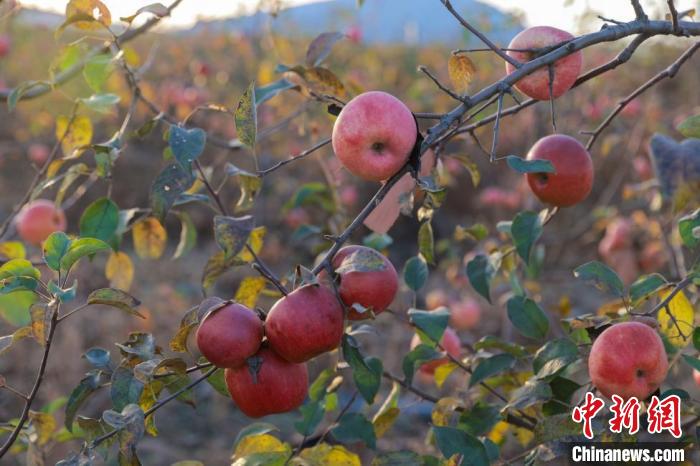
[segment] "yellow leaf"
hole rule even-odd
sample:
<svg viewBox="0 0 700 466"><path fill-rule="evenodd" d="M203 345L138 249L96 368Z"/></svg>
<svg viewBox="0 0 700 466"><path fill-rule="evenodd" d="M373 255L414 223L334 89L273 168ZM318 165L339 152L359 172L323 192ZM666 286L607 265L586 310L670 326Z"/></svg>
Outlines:
<svg viewBox="0 0 700 466"><path fill-rule="evenodd" d="M251 455L258 453L291 453L291 449L290 445L281 441L277 438L268 434L261 434L259 435L252 435L244 437L238 444L233 455L232 460L236 460Z"/></svg>
<svg viewBox="0 0 700 466"><path fill-rule="evenodd" d="M148 217L138 222L133 226L132 233L135 249L138 256L143 259L157 259L161 257L165 249L167 238L167 232L158 220L153 217Z"/></svg>
<svg viewBox="0 0 700 466"><path fill-rule="evenodd" d="M111 26L111 13L105 4L98 0L70 0L66 7L65 15L68 21L72 17L80 15L86 15L92 17L96 22L101 24L106 27ZM91 21L77 21L71 24L80 29L87 30L92 30L101 29L102 26Z"/></svg>
<svg viewBox="0 0 700 466"><path fill-rule="evenodd" d="M265 287L266 283L266 279L262 277L245 277L237 289L234 300L249 308L253 308L257 301L259 294Z"/></svg>
<svg viewBox="0 0 700 466"><path fill-rule="evenodd" d="M694 310L692 305L682 290L680 291L669 301L668 305L660 310L657 317L659 322L661 331L673 345L679 348L684 347L688 343L693 332L694 314ZM673 289L669 288L659 292L659 297L663 300L668 297Z"/></svg>
<svg viewBox="0 0 700 466"><path fill-rule="evenodd" d="M91 120L85 116L76 116L71 123L71 119L63 115L57 118L56 125L56 137L61 142L64 158L67 159L79 157L90 143L93 135L93 130Z"/></svg>
<svg viewBox="0 0 700 466"><path fill-rule="evenodd" d="M255 253L256 255L261 251L263 244L264 239L266 232L266 227L263 226L254 228L249 237L248 243ZM254 259L251 253L245 248L238 254L238 258L246 262L252 262Z"/></svg>
<svg viewBox="0 0 700 466"><path fill-rule="evenodd" d="M448 61L448 69L449 77L456 92L460 94L465 93L476 71L476 68L471 60L465 54L453 54Z"/></svg>
<svg viewBox="0 0 700 466"><path fill-rule="evenodd" d="M377 437L382 437L394 423L400 412L398 405L398 401L400 394L400 386L397 382L393 382L392 389L372 421L374 426L375 432Z"/></svg>
<svg viewBox="0 0 700 466"><path fill-rule="evenodd" d="M36 433L37 437L36 443L43 445L49 441L56 427L56 421L52 415L42 412L30 411L29 416L30 422Z"/></svg>
<svg viewBox="0 0 700 466"><path fill-rule="evenodd" d="M437 426L449 426L452 418L458 408L463 408L464 404L460 399L452 397L446 397L439 400L434 406L431 416L433 424Z"/></svg>
<svg viewBox="0 0 700 466"><path fill-rule="evenodd" d="M349 451L340 445L333 446L324 443L302 450L298 458L294 459L289 463L293 465L316 466L361 466L360 458L355 454Z"/></svg>
<svg viewBox="0 0 700 466"><path fill-rule="evenodd" d="M501 444L504 440L507 432L510 426L507 422L503 421L499 421L491 430L488 434L488 439L497 444Z"/></svg>
<svg viewBox="0 0 700 466"><path fill-rule="evenodd" d="M14 259L24 259L26 256L26 252L23 243L15 241L10 242L4 242L0 243L0 257L2 257L9 260Z"/></svg>
<svg viewBox="0 0 700 466"><path fill-rule="evenodd" d="M442 387L445 381L454 370L458 367L456 363L451 362L446 364L443 364L437 367L434 373L434 379L438 387Z"/></svg>
<svg viewBox="0 0 700 466"><path fill-rule="evenodd" d="M55 160L50 163L48 168L47 169L46 177L47 179L51 179L56 176L58 172L64 164L64 160L58 159L59 160Z"/></svg>
<svg viewBox="0 0 700 466"><path fill-rule="evenodd" d="M44 347L46 343L46 333L47 327L49 324L50 317L46 304L35 303L30 307L30 311L32 334L36 341Z"/></svg>
<svg viewBox="0 0 700 466"><path fill-rule="evenodd" d="M110 282L110 286L124 291L128 291L132 283L134 274L134 268L132 260L126 253L120 251L118 252L112 252L106 263L105 270L105 276Z"/></svg>

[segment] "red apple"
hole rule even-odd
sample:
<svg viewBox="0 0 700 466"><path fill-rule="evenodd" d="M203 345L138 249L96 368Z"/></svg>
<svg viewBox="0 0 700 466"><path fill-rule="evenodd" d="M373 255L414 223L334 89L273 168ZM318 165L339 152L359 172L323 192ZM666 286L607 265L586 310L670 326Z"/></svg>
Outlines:
<svg viewBox="0 0 700 466"><path fill-rule="evenodd" d="M272 414L288 412L297 408L304 402L308 391L308 374L306 364L289 363L269 348L263 346L250 361L253 367L248 364L235 368L225 369L225 378L227 386L232 398L242 412L250 417L256 418ZM256 364L259 368L258 373L253 376Z"/></svg>
<svg viewBox="0 0 700 466"><path fill-rule="evenodd" d="M653 172L651 164L649 160L646 156L641 155L634 158L633 163L633 167L638 177L643 181L645 181L653 177Z"/></svg>
<svg viewBox="0 0 700 466"><path fill-rule="evenodd" d="M67 221L63 210L56 206L54 202L46 199L38 199L25 205L18 214L15 219L17 231L20 237L26 242L38 246L52 233L58 231L65 231L67 227Z"/></svg>
<svg viewBox="0 0 700 466"><path fill-rule="evenodd" d="M527 160L549 160L554 167L555 173L528 173L526 176L532 192L543 202L560 207L568 207L583 201L591 192L593 181L593 164L590 155L583 145L571 136L557 134L543 137L534 144L527 155Z"/></svg>
<svg viewBox="0 0 700 466"><path fill-rule="evenodd" d="M644 273L650 273L659 271L665 266L668 261L668 255L666 249L661 241L655 240L645 244L639 257L639 266Z"/></svg>
<svg viewBox="0 0 700 466"><path fill-rule="evenodd" d="M0 58L2 58L6 56L10 53L11 47L11 41L9 36L5 35L0 35Z"/></svg>
<svg viewBox="0 0 700 466"><path fill-rule="evenodd" d="M304 224L308 224L310 221L310 217L306 210L302 207L297 207L292 209L285 215L284 220L285 222L290 228L295 229Z"/></svg>
<svg viewBox="0 0 700 466"><path fill-rule="evenodd" d="M43 166L48 159L50 155L50 149L47 145L38 143L34 143L29 146L27 153L29 158L31 162L38 166Z"/></svg>
<svg viewBox="0 0 700 466"><path fill-rule="evenodd" d="M338 287L340 296L345 305L349 307L348 320L361 320L371 317L372 313L376 315L384 311L392 302L398 290L398 275L392 263L382 254L371 248L355 245L343 247L334 257L332 263L335 270L341 267L346 259L356 253L360 256L357 263L368 262L377 262L379 269L366 271L357 270L339 273L340 281ZM359 313L351 307L355 302L373 312Z"/></svg>
<svg viewBox="0 0 700 466"><path fill-rule="evenodd" d="M550 26L537 26L526 29L515 36L507 48L512 49L539 49L555 45L575 38L570 33ZM582 55L579 50L558 60L554 64L554 79L552 87L552 97L556 98L562 95L571 88L579 75L582 67ZM530 97L539 100L550 100L550 87L549 68L545 66L524 77L515 84L516 89ZM536 56L534 52L528 52L507 51L508 55L523 63L528 62ZM506 61L506 69L508 74L512 73L516 68Z"/></svg>
<svg viewBox="0 0 700 466"><path fill-rule="evenodd" d="M231 303L223 307L216 309L207 315L199 326L196 335L197 346L202 354L212 363L216 366L225 368L238 367L244 365L246 360L257 352L262 342L263 336L263 326L262 322L256 313L250 309L238 303Z"/></svg>
<svg viewBox="0 0 700 466"><path fill-rule="evenodd" d="M364 179L372 181L383 181L397 173L406 162L416 141L417 131L415 120L409 108L397 98L387 93L379 91L370 91L362 94L354 98L344 106L335 123L332 134L332 144L334 152L348 171Z"/></svg>
<svg viewBox="0 0 700 466"><path fill-rule="evenodd" d="M342 204L348 207L352 207L356 205L358 201L359 196L358 191L356 186L352 185L349 185L342 188L339 193L339 197Z"/></svg>
<svg viewBox="0 0 700 466"><path fill-rule="evenodd" d="M598 250L602 257L606 257L613 251L631 247L632 243L633 224L632 221L624 217L617 217L608 224L606 228L604 237L599 244Z"/></svg>
<svg viewBox="0 0 700 466"><path fill-rule="evenodd" d="M457 333L451 328L447 326L441 340L440 344L446 351L450 355L456 358L459 358L461 350L461 344ZM432 375L439 366L449 363L450 359L446 356L443 358L426 362L420 366L419 371L426 374ZM420 337L416 334L415 334L411 342L411 350L421 343Z"/></svg>
<svg viewBox="0 0 700 466"><path fill-rule="evenodd" d="M271 348L286 360L297 363L306 361L325 352L333 350L340 344L344 328L344 316L343 309L334 293L324 286L310 284L299 288L277 301L270 310L265 321L265 332Z"/></svg>
<svg viewBox="0 0 700 466"><path fill-rule="evenodd" d="M588 362L589 373L593 384L603 395L610 398L614 393L626 400L633 396L642 401L659 388L668 373L668 361L662 340L654 329L640 322L624 322L613 325L602 332L595 340L592 346Z"/></svg>
<svg viewBox="0 0 700 466"><path fill-rule="evenodd" d="M469 297L454 303L449 306L450 310L450 325L458 330L469 330L477 326L481 318L481 307L475 299Z"/></svg>
<svg viewBox="0 0 700 466"><path fill-rule="evenodd" d="M696 369L694 369L693 372L693 378L696 384L696 385L700 386L700 371L699 371Z"/></svg>

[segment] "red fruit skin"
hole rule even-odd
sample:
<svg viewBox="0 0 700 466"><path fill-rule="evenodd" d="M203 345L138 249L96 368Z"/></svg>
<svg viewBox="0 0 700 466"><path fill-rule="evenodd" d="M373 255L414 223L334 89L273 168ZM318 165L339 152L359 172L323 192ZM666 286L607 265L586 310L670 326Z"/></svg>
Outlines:
<svg viewBox="0 0 700 466"><path fill-rule="evenodd" d="M594 176L592 159L583 145L571 136L557 134L543 137L534 144L527 155L527 160L549 160L554 167L556 173L530 173L526 175L528 183L533 193L543 202L559 207L568 207L583 201L591 192Z"/></svg>
<svg viewBox="0 0 700 466"><path fill-rule="evenodd" d="M11 41L9 37L5 35L0 35L0 58L2 58L6 56L10 53L11 47Z"/></svg>
<svg viewBox="0 0 700 466"><path fill-rule="evenodd" d="M405 164L416 141L417 131L415 120L409 108L402 102L390 94L379 91L371 91L359 95L346 104L336 119L332 134L332 144L334 152L346 169L355 175L370 181L383 181L395 174Z"/></svg>
<svg viewBox="0 0 700 466"><path fill-rule="evenodd" d="M603 395L610 398L614 393L626 400L632 397L643 400L660 387L668 372L667 356L661 338L655 330L641 322L622 322L614 325L603 331L593 343L588 362L589 373L593 384Z"/></svg>
<svg viewBox="0 0 700 466"><path fill-rule="evenodd" d="M474 298L466 298L461 301L453 303L450 307L450 325L458 330L470 330L477 326L480 321L482 312L479 304Z"/></svg>
<svg viewBox="0 0 700 466"><path fill-rule="evenodd" d="M269 311L265 323L265 331L270 347L282 357L288 361L297 363L304 362L314 357L337 348L340 344L344 328L344 320L343 309L333 292L325 286L313 285L307 285L293 291L289 295L278 300Z"/></svg>
<svg viewBox="0 0 700 466"><path fill-rule="evenodd" d="M693 372L693 378L695 383L700 387L700 371L699 371L696 369L694 369Z"/></svg>
<svg viewBox="0 0 700 466"><path fill-rule="evenodd" d="M262 321L254 311L238 303L232 303L208 314L200 325L196 333L197 346L202 354L214 365L221 368L230 368L239 367L245 364L246 359L254 355L260 347L264 334Z"/></svg>
<svg viewBox="0 0 700 466"><path fill-rule="evenodd" d="M537 49L557 44L575 38L570 33L553 27L545 26L536 26L524 30L514 37L507 48L514 49ZM553 98L559 97L572 87L581 71L583 59L581 51L577 51L554 62L554 79L552 93ZM549 79L549 69L545 66L524 77L515 84L516 89L529 97L539 100L550 100ZM535 56L530 52L518 52L508 51L508 55L523 63L529 61ZM516 68L506 61L506 71L510 75Z"/></svg>
<svg viewBox="0 0 700 466"><path fill-rule="evenodd" d="M456 332L451 328L447 326L441 340L441 345L446 351L450 355L456 358L460 357L461 347L460 340ZM443 358L426 362L420 366L419 371L425 374L432 375L439 366L449 363L450 359L446 356ZM420 337L416 334L415 334L411 342L411 350L421 343Z"/></svg>
<svg viewBox="0 0 700 466"><path fill-rule="evenodd" d="M63 211L55 206L54 202L46 199L38 199L24 206L18 214L15 220L17 231L22 240L28 243L38 246L52 233L58 231L65 231L67 227L67 221Z"/></svg>
<svg viewBox="0 0 700 466"><path fill-rule="evenodd" d="M308 372L305 364L289 363L269 348L262 347L256 355L261 358L261 366L254 382L248 365L226 369L225 378L227 386L233 400L242 412L251 418L258 418L263 416L291 411L299 407L304 401L308 392Z"/></svg>
<svg viewBox="0 0 700 466"><path fill-rule="evenodd" d="M32 162L38 166L43 166L46 161L47 161L50 154L50 148L44 144L35 143L30 145L27 152L29 158Z"/></svg>
<svg viewBox="0 0 700 466"><path fill-rule="evenodd" d="M398 290L398 275L392 263L382 254L364 246L352 245L340 249L333 259L332 264L334 268L339 268L344 259L355 252L361 250L367 250L375 253L382 258L385 266L383 270L364 272L347 272L340 275L339 294L345 305L349 307L356 303L371 309L375 315L384 311L392 302ZM370 312L360 313L351 308L347 316L349 320L362 320L371 317Z"/></svg>

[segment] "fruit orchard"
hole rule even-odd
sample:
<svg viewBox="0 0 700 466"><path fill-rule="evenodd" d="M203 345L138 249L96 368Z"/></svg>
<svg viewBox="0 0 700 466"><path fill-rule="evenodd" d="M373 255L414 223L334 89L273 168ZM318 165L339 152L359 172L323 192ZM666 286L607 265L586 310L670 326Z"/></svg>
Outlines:
<svg viewBox="0 0 700 466"><path fill-rule="evenodd" d="M182 2L145 4L130 17L116 18L100 0L69 0L59 28L36 31L11 21L19 5L0 1L8 32L0 31L4 110L0 167L0 316L1 463L34 465L151 464L196 465L229 462L236 465L438 465L555 464L566 459L571 442L675 442L685 450L687 464L699 463L697 425L700 421L700 330L694 325L700 282L700 115L697 86L699 24L671 0L648 12L637 0L629 1L629 18L586 18L586 33L576 35L548 25L525 28L505 47L494 44L485 29L447 0L433 2L466 31L471 48L373 49L362 44L362 31L328 32L309 38L227 36L208 32L187 40L154 30ZM642 426L618 418L623 406L636 414ZM674 408L672 427L658 416Z"/></svg>

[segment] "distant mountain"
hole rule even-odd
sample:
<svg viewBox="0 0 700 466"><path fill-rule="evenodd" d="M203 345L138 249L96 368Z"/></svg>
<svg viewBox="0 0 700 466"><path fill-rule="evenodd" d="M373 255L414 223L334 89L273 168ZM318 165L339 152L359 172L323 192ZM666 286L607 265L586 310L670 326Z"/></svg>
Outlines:
<svg viewBox="0 0 700 466"><path fill-rule="evenodd" d="M362 40L369 43L396 43L421 44L433 42L478 46L480 41L463 28L438 0L365 0L364 5L358 8L356 0L333 0L292 7L281 11L274 19L268 14L262 13L226 19L200 21L186 33L213 32L237 32L252 36L270 27L278 33L314 36L322 32L331 30L346 31L355 25L361 30ZM455 9L474 25L478 27L497 43L504 45L523 27L515 17L498 9L474 0L452 0Z"/></svg>
<svg viewBox="0 0 700 466"><path fill-rule="evenodd" d="M61 25L65 19L64 15L42 10L30 8L21 8L17 16L17 20L23 23L54 29Z"/></svg>

